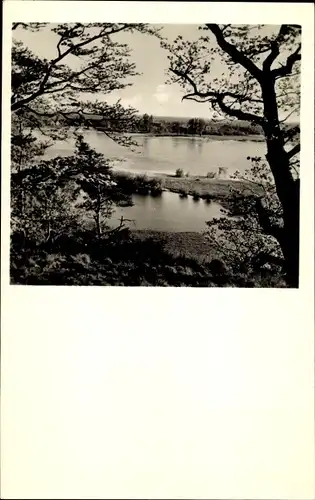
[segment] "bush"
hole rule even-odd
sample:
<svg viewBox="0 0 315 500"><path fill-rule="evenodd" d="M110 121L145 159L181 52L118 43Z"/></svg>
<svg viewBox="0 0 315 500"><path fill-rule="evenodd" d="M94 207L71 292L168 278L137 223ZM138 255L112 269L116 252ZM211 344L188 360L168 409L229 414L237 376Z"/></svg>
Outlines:
<svg viewBox="0 0 315 500"><path fill-rule="evenodd" d="M221 260L217 259L214 259L209 263L208 268L209 270L213 276L226 276L227 274L227 270L226 266Z"/></svg>
<svg viewBox="0 0 315 500"><path fill-rule="evenodd" d="M218 169L218 173L219 177L223 175L223 176L227 174L227 168L223 167L219 167Z"/></svg>
<svg viewBox="0 0 315 500"><path fill-rule="evenodd" d="M176 171L175 176L180 178L181 177L185 176L184 175L184 173L183 169L178 168Z"/></svg>
<svg viewBox="0 0 315 500"><path fill-rule="evenodd" d="M179 196L182 198L186 198L188 197L188 193L187 192L185 189L181 189L180 191L179 189Z"/></svg>
<svg viewBox="0 0 315 500"><path fill-rule="evenodd" d="M159 179L153 178L148 181L149 183L151 194L153 196L157 196L161 195L163 190L162 187L162 181Z"/></svg>
<svg viewBox="0 0 315 500"><path fill-rule="evenodd" d="M198 201L200 200L200 196L199 193L195 192L193 194L193 199L194 201Z"/></svg>
<svg viewBox="0 0 315 500"><path fill-rule="evenodd" d="M211 202L213 198L210 194L208 194L204 196L204 198L206 202L207 203L211 203Z"/></svg>
<svg viewBox="0 0 315 500"><path fill-rule="evenodd" d="M160 196L161 196L163 191L162 188L151 188L151 192L150 190L151 196L155 197Z"/></svg>
<svg viewBox="0 0 315 500"><path fill-rule="evenodd" d="M216 172L208 172L206 176L208 178L215 178L216 176Z"/></svg>

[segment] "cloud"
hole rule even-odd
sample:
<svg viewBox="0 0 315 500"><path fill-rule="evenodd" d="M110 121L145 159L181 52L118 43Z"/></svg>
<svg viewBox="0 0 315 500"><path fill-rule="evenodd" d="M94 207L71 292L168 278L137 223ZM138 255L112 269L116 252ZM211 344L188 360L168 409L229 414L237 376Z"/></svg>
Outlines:
<svg viewBox="0 0 315 500"><path fill-rule="evenodd" d="M162 84L161 84L156 87L156 90L153 96L158 102L162 104L167 102L169 100L170 96L168 92L166 92L166 85Z"/></svg>
<svg viewBox="0 0 315 500"><path fill-rule="evenodd" d="M142 98L142 96L137 94L135 96L131 97L122 98L121 101L121 105L125 107L131 106L132 107L137 108L138 104L141 102Z"/></svg>

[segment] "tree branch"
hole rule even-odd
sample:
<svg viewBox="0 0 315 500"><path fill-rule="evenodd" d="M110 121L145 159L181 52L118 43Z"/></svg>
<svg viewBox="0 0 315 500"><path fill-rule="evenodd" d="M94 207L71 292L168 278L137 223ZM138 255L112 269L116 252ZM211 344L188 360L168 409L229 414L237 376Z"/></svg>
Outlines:
<svg viewBox="0 0 315 500"><path fill-rule="evenodd" d="M15 23L13 23L12 28L12 30L16 30L19 26L24 24L25 23L17 22Z"/></svg>
<svg viewBox="0 0 315 500"><path fill-rule="evenodd" d="M243 120L252 121L256 123L262 123L263 118L258 116L251 113L245 112L238 110L226 105L222 100L226 97L236 98L235 99L241 102L246 100L250 101L251 99L243 95L231 92L225 92L211 91L203 92L199 91L196 84L192 78L185 72L181 71L177 69L170 69L173 73L185 80L193 87L194 92L189 94L185 95L182 99L194 100L199 103L210 101L218 103L221 109L225 113ZM196 96L206 100L201 101L197 101ZM252 101L256 102L260 100L258 100Z"/></svg>
<svg viewBox="0 0 315 500"><path fill-rule="evenodd" d="M287 58L285 65L284 65L279 68L274 69L271 73L274 78L277 78L286 76L290 74L293 68L293 66L297 61L301 60L301 54L300 52L301 48L301 44L299 44L299 45L295 51Z"/></svg>
<svg viewBox="0 0 315 500"><path fill-rule="evenodd" d="M231 116L238 118L238 119L253 122L259 124L263 124L264 118L257 115L237 109L234 109L224 103L224 94L218 94L216 100L216 101L223 112Z"/></svg>
<svg viewBox="0 0 315 500"><path fill-rule="evenodd" d="M270 46L271 51L266 58L263 63L263 71L268 72L269 72L273 63L280 53L279 48L277 41L272 41L271 44L271 48Z"/></svg>
<svg viewBox="0 0 315 500"><path fill-rule="evenodd" d="M262 202L261 198L256 199L256 210L258 218L258 221L261 227L265 233L275 237L278 241L281 236L282 231L281 227L275 226L271 223L268 212L267 211L263 205Z"/></svg>
<svg viewBox="0 0 315 500"><path fill-rule="evenodd" d="M102 38L109 35L117 33L123 30L128 26L125 24L119 28L113 29L109 32L104 32L103 30L96 35L89 38L69 47L65 52L61 53L59 44L60 40L57 45L58 52L58 56L49 63L46 71L37 91L25 98L15 102L11 103L11 111L15 111L19 109L26 104L27 104L38 97L44 94L46 89L46 84L51 74L52 69L62 60L68 55L87 45L92 42Z"/></svg>
<svg viewBox="0 0 315 500"><path fill-rule="evenodd" d="M287 152L287 158L290 159L294 156L300 152L300 143L298 144L296 144L291 150Z"/></svg>
<svg viewBox="0 0 315 500"><path fill-rule="evenodd" d="M252 266L256 269L260 269L263 265L267 264L271 264L283 267L285 262L283 258L273 255L267 253L262 251L255 255L253 257L251 261Z"/></svg>
<svg viewBox="0 0 315 500"><path fill-rule="evenodd" d="M213 33L216 38L218 44L232 59L236 63L240 64L253 76L259 81L262 75L262 71L256 66L246 54L237 49L237 47L229 42L224 38L224 33L220 28L218 24L206 24L207 28Z"/></svg>

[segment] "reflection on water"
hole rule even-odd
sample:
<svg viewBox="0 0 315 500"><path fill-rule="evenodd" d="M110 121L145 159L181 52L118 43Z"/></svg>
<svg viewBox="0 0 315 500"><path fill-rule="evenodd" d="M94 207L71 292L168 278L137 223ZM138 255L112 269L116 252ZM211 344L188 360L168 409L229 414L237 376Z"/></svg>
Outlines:
<svg viewBox="0 0 315 500"><path fill-rule="evenodd" d="M190 137L192 138L187 138L187 142L188 150L201 154L202 152L204 143L202 138L198 138Z"/></svg>
<svg viewBox="0 0 315 500"><path fill-rule="evenodd" d="M144 136L143 139L143 150L144 154L149 154L149 151L150 147L149 149L150 143L149 138L146 136Z"/></svg>
<svg viewBox="0 0 315 500"><path fill-rule="evenodd" d="M129 227L133 229L148 229L160 231L188 232L193 231L202 231L206 229L206 221L210 220L221 215L221 206L215 202L208 203L204 200L195 201L192 197L182 198L177 194L168 192L164 192L161 196L157 197L137 195L133 195L134 206L121 208L117 209L110 222L111 226L116 226L122 216L128 219L133 219L135 223L128 223Z"/></svg>

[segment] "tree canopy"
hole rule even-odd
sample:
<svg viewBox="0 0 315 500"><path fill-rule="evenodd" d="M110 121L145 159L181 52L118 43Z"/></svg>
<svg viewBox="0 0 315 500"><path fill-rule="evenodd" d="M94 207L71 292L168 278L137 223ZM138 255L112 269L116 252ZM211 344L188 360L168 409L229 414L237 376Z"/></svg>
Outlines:
<svg viewBox="0 0 315 500"><path fill-rule="evenodd" d="M106 101L106 96L116 90L121 90L132 84L132 79L137 73L135 64L130 61L130 49L128 45L115 41L115 35L120 32L138 32L158 36L158 31L146 24L108 23L67 23L53 25L45 23L14 23L13 32L19 29L34 30L51 30L56 36L55 57L50 60L38 57L21 42L13 38L12 59L12 81L11 112L20 114L31 127L44 125L53 129L76 118L88 122L88 114L96 113L110 123L111 137L122 141L121 132L125 130L127 124L134 120L135 111L132 107L125 108L118 102L114 105L109 105Z"/></svg>
<svg viewBox="0 0 315 500"><path fill-rule="evenodd" d="M275 193L282 210L281 226L274 224L269 210L265 207L261 197L256 202L256 214L266 235L274 237L280 245L284 261L284 267L288 282L295 287L298 283L299 257L299 160L298 155L300 151L299 126L288 127L286 122L293 115L299 115L300 101L301 27L296 25L282 25L273 30L263 25L233 25L205 24L199 28L202 33L197 41L184 40L180 34L172 44L162 40L162 46L169 52L169 82L179 84L185 92L183 99L206 103L215 115L227 117L238 120L246 120L261 127L265 138L267 150L266 160L271 172L275 188ZM223 70L221 75L215 77L211 68L220 60Z"/></svg>

